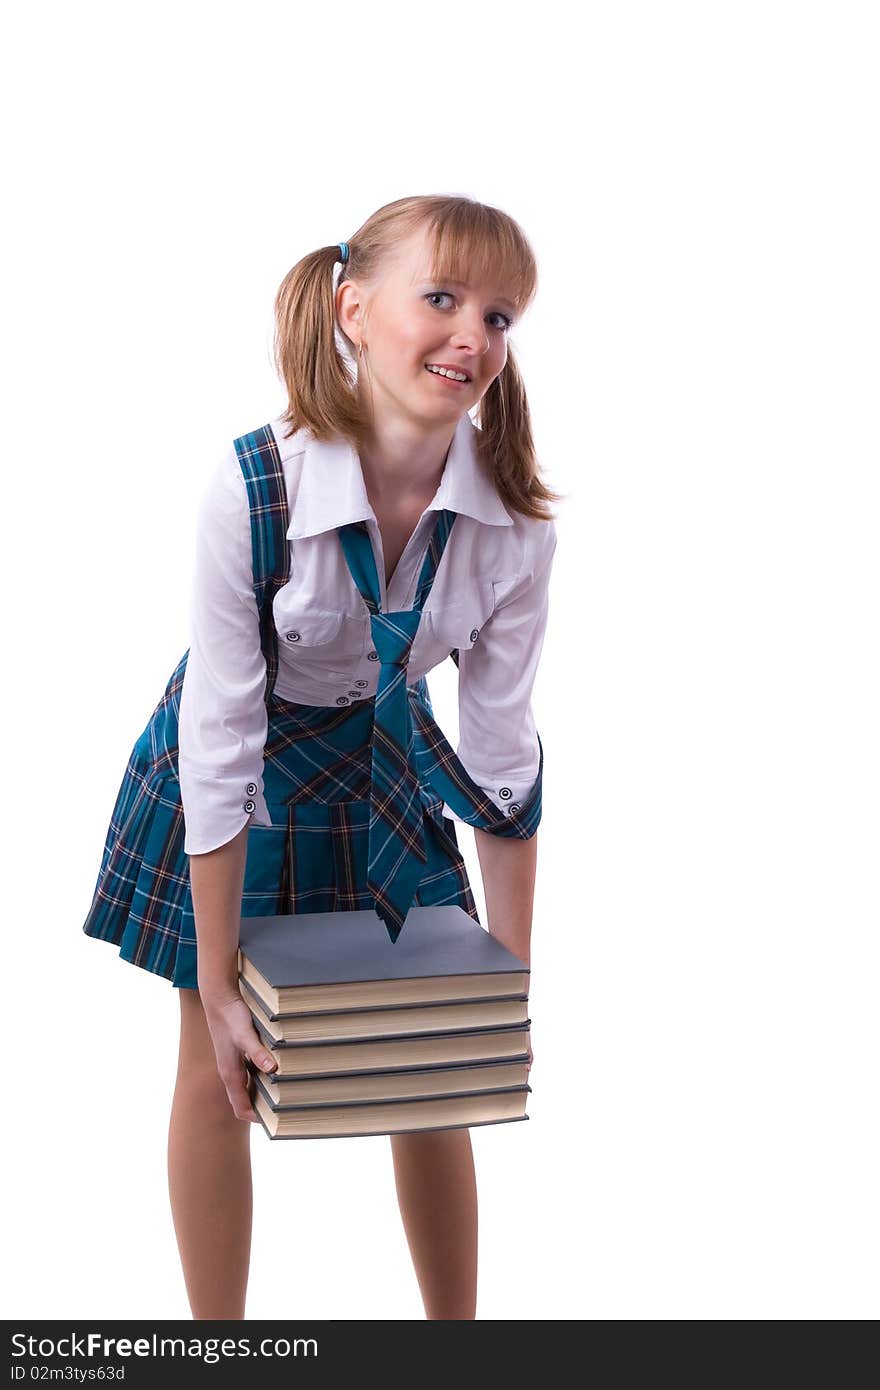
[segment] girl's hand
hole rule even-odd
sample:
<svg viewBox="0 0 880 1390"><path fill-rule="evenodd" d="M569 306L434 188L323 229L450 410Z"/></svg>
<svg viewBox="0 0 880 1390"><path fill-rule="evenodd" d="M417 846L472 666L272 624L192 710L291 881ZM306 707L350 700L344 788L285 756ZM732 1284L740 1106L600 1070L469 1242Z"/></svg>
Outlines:
<svg viewBox="0 0 880 1390"><path fill-rule="evenodd" d="M205 994L200 991L203 1007L214 1047L218 1073L226 1088L230 1104L238 1119L259 1123L259 1117L253 1108L248 1087L251 1079L242 1059L248 1058L262 1071L268 1074L277 1069L277 1063L263 1043L254 1026L250 1011L240 994Z"/></svg>
<svg viewBox="0 0 880 1390"><path fill-rule="evenodd" d="M533 1061L533 1053L531 1043L531 1030L529 1030L528 1043L527 1041L528 1057L528 1067L530 1071Z"/></svg>

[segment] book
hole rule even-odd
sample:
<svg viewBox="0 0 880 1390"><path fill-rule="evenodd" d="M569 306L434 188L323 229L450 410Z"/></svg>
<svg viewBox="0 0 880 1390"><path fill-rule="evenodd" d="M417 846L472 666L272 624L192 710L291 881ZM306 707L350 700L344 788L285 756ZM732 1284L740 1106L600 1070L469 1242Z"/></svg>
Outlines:
<svg viewBox="0 0 880 1390"><path fill-rule="evenodd" d="M501 1090L417 1100L409 1100L281 1107L270 1103L262 1074L254 1071L254 1108L270 1139L288 1139L362 1137L396 1133L479 1126L487 1124L529 1120L525 1108L527 1095L531 1089L527 1084Z"/></svg>
<svg viewBox="0 0 880 1390"><path fill-rule="evenodd" d="M449 1067L414 1067L392 1070L375 1070L363 1075L349 1073L336 1076L300 1077L279 1077L277 1073L263 1073L249 1060L247 1069L259 1076L270 1101L278 1107L301 1106L318 1103L342 1104L351 1101L420 1100L445 1095L459 1095L471 1092L498 1090L527 1084L529 1067L527 1057L514 1062L498 1059Z"/></svg>
<svg viewBox="0 0 880 1390"><path fill-rule="evenodd" d="M263 1074L266 1078L339 1076L390 1070L406 1070L410 1068L448 1067L467 1062L487 1063L493 1060L522 1061L528 1057L530 1019L521 1025L486 1029L476 1032L434 1033L423 1037L407 1035L392 1038L362 1039L338 1043L333 1040L315 1043L275 1041L264 1030L258 1019L254 1018L256 1030L278 1065L276 1072Z"/></svg>
<svg viewBox="0 0 880 1390"><path fill-rule="evenodd" d="M468 1004L448 1003L404 1006L397 1008L364 1008L347 1012L329 1012L284 1015L273 1020L267 1015L246 981L240 979L240 991L256 1022L260 1024L264 1035L274 1042L307 1041L335 1041L413 1035L494 1028L506 1024L521 1024L527 1020L528 998L483 1000Z"/></svg>
<svg viewBox="0 0 880 1390"><path fill-rule="evenodd" d="M447 905L410 908L398 940L393 944L381 919L371 910L242 918L239 939L239 973L258 997L271 1021L288 1013L323 1012L509 997L520 998L528 993L529 968L460 907Z"/></svg>
<svg viewBox="0 0 880 1390"><path fill-rule="evenodd" d="M276 1060L277 1072L267 1074L247 1059L254 1109L270 1139L351 1137L467 1127L526 1119L529 1062L528 967L459 907L411 907L398 941L392 944L383 921L372 910L241 918L239 942L239 988L261 1040Z"/></svg>

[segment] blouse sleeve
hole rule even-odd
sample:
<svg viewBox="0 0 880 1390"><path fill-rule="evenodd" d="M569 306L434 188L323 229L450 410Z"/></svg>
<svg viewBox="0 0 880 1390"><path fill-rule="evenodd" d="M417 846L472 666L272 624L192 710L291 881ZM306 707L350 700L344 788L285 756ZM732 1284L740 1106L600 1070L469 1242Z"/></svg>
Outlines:
<svg viewBox="0 0 880 1390"><path fill-rule="evenodd" d="M200 504L197 524L195 566L190 611L190 642L179 707L179 776L185 827L184 853L203 854L229 842L251 818L264 827L272 825L263 793L263 757L267 728L265 697L266 669L260 643L258 610L254 594L249 511L246 485L235 451L232 447L211 479Z"/></svg>
<svg viewBox="0 0 880 1390"><path fill-rule="evenodd" d="M540 753L531 701L534 682L545 635L549 609L549 583L556 544L556 528L553 520L540 523L540 541L515 582L499 601L472 648L459 652L459 740L457 753L469 774L502 813L524 802L538 775ZM442 813L461 822L461 818L446 802Z"/></svg>

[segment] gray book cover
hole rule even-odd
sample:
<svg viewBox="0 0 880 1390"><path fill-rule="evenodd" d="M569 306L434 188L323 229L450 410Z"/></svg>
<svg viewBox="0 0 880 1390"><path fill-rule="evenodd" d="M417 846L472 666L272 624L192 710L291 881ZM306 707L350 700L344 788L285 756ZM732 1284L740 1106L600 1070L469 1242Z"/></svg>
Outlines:
<svg viewBox="0 0 880 1390"><path fill-rule="evenodd" d="M463 975L530 972L527 966L458 906L411 907L397 941L392 944L384 922L371 910L313 913L241 918L239 948L274 989L302 986Z"/></svg>

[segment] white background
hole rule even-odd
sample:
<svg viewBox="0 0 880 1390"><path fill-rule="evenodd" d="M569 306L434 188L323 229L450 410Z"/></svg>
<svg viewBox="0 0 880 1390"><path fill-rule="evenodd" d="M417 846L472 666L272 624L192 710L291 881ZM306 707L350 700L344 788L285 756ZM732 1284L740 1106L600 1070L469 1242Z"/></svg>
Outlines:
<svg viewBox="0 0 880 1390"><path fill-rule="evenodd" d="M480 1194L479 1319L860 1319L876 1317L877 1175L878 507L877 8L849 3L671 3L294 6L257 4L31 5L6 22L3 412L6 880L6 1317L189 1318L166 1188L167 1125L177 1060L178 994L81 933L125 760L186 646L196 504L222 449L285 405L271 360L272 296L289 267L310 249L349 237L374 208L409 193L456 192L499 205L520 221L540 262L539 298L511 339L527 382L541 464L561 503L549 626L534 700L546 761L530 997L535 1057L528 1123L472 1130ZM424 1314L398 1211L388 1138L273 1144L253 1129L255 1210L248 1318L421 1319ZM454 724L454 667L431 677L440 722ZM471 832L461 831L477 892L480 877Z"/></svg>

